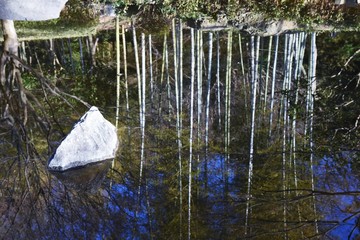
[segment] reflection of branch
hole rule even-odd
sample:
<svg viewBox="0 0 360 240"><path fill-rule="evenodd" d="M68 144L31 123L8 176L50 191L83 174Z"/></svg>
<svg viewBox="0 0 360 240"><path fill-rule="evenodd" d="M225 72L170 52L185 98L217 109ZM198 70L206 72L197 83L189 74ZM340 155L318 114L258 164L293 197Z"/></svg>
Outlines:
<svg viewBox="0 0 360 240"><path fill-rule="evenodd" d="M285 232L289 233L295 230L300 229L309 225L317 223L330 225L330 224L335 226L331 227L331 229L332 229L336 227L341 223L338 221L322 221L316 220L318 221L311 220L307 220L303 221L286 221L287 224L292 225L296 225L293 227L291 227L285 230L278 230L276 231L272 230L268 232L264 232L256 234L246 237L243 238L246 239L251 239L257 237L282 233L286 233ZM272 220L257 218L253 218L251 219L259 222L273 224L275 223L282 224L285 222L282 220ZM306 239L314 239L317 237L322 236L325 234L323 233L318 233L307 237ZM328 231L324 232L327 233Z"/></svg>
<svg viewBox="0 0 360 240"><path fill-rule="evenodd" d="M338 131L347 131L343 134L347 135L351 133L357 129L359 126L360 116L359 114L355 121L354 126L354 127L350 129L345 127L341 128L339 128L335 129L335 131L334 135L332 139L335 139L336 135L337 135Z"/></svg>
<svg viewBox="0 0 360 240"><path fill-rule="evenodd" d="M319 195L360 195L360 191L353 191L335 192L331 192L318 190L304 189L288 189L284 190L279 190L269 191L265 191L263 192L276 193L288 192L301 191L310 192L310 194Z"/></svg>
<svg viewBox="0 0 360 240"><path fill-rule="evenodd" d="M333 78L339 76L345 69L350 62L356 55L360 53L360 49L356 51L346 62L340 71L336 74L330 77Z"/></svg>
<svg viewBox="0 0 360 240"><path fill-rule="evenodd" d="M342 224L351 219L355 217L360 214L360 211L358 211L354 213L348 217L344 218L341 222L338 221L333 227L329 229L324 233L325 235ZM348 239L350 239L352 234L352 233L350 234ZM355 228L358 226L355 224L354 228Z"/></svg>
<svg viewBox="0 0 360 240"><path fill-rule="evenodd" d="M63 92L58 89L53 83L30 66L25 63L18 57L14 55L10 54L9 56L13 58L19 62L24 68L32 73L41 83L44 86L53 94L62 98L69 106L73 108L73 107L67 99L62 96L62 95L70 97L80 102L86 106L87 107L91 107L91 105L86 102L82 100L78 97L77 96L66 93Z"/></svg>
<svg viewBox="0 0 360 240"><path fill-rule="evenodd" d="M332 136L332 140L334 140L336 136L339 131L345 131L349 132L349 129L344 127L340 128L335 129L335 132L333 138Z"/></svg>
<svg viewBox="0 0 360 240"><path fill-rule="evenodd" d="M289 224L301 224L299 223L306 224L314 224L315 222L315 220L304 220L302 221L286 221ZM282 220L271 220L259 218L253 218L253 220L262 221L260 222L277 223L283 223L284 221ZM317 220L316 222L323 224L338 224L339 222L339 221L321 220ZM293 229L295 229L294 227Z"/></svg>
<svg viewBox="0 0 360 240"><path fill-rule="evenodd" d="M23 194L23 195L20 201L20 206L18 206L15 213L14 212L14 217L9 221L11 221L11 225L8 228L4 235L5 236L1 236L5 239L6 239L6 236L14 225L15 225L16 221L17 218L20 213L20 212L22 209L23 204L26 204L24 203L26 198L27 198L29 193L31 192L27 191Z"/></svg>
<svg viewBox="0 0 360 240"><path fill-rule="evenodd" d="M344 66L344 68L348 65L351 60L359 53L360 53L360 49L356 51L347 61Z"/></svg>
<svg viewBox="0 0 360 240"><path fill-rule="evenodd" d="M290 228L285 231L275 231L267 232L250 236L249 237L249 238L258 237L264 235L272 234L277 233L291 232L292 231L306 226L307 225L318 223L321 224L332 225L330 228L323 232L318 232L320 233L310 236L308 236L308 239L311 239L322 236L325 236L330 232L340 226L347 224L350 226L354 224L353 229L349 234L349 239L350 239L354 230L357 227L358 221L357 219L356 224L349 223L347 222L360 214L360 211L357 211L349 216L339 221L339 220L319 220L291 221L286 221L287 224L291 225L295 225L294 227ZM251 219L259 222L272 223L277 223L281 224L285 221L281 220L273 220L258 218Z"/></svg>
<svg viewBox="0 0 360 240"><path fill-rule="evenodd" d="M358 128L358 125L360 120L360 116L359 114L356 120L353 128L349 130L349 133L353 131Z"/></svg>
<svg viewBox="0 0 360 240"><path fill-rule="evenodd" d="M308 192L305 194L299 195L289 199L285 199L281 196L278 200L279 201L291 202L295 202L306 199L307 198L315 196L356 196L360 195L360 191L352 191L336 192L332 192L316 190L306 189L287 189L285 190L284 190L262 191L265 193L281 193L288 192L286 193L293 192L297 192L301 191L304 192ZM267 200L263 200L263 202L270 202ZM255 199L259 200L258 198Z"/></svg>

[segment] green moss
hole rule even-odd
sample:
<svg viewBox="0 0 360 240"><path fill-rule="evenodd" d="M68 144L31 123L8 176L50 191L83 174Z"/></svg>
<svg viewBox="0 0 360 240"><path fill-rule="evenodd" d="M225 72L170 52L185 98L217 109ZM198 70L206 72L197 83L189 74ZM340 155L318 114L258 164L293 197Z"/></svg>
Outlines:
<svg viewBox="0 0 360 240"><path fill-rule="evenodd" d="M61 13L60 18L51 20L43 21L15 21L15 27L17 31L18 37L20 41L27 40L34 40L54 38L63 38L70 37L85 36L90 34L95 33L97 26L98 22L98 16L93 8L85 5L80 1L70 0L64 9ZM2 41L2 31L0 28L1 39Z"/></svg>
<svg viewBox="0 0 360 240"><path fill-rule="evenodd" d="M36 22L25 22L21 21L15 22L15 27L17 31L18 37L20 41L29 40L35 40L55 38L63 38L70 37L85 36L96 32L96 25L79 25L75 26L52 20L48 21Z"/></svg>

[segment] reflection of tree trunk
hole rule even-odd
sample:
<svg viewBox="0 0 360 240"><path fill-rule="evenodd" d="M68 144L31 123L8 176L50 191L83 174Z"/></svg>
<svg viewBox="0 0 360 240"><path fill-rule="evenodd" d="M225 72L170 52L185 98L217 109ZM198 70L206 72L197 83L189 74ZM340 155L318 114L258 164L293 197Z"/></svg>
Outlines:
<svg viewBox="0 0 360 240"><path fill-rule="evenodd" d="M273 119L274 101L275 88L276 76L277 64L278 54L279 40L279 36L276 36L275 41L275 48L273 66L272 77L271 94L270 107L269 126L269 139L270 139L272 135Z"/></svg>
<svg viewBox="0 0 360 240"><path fill-rule="evenodd" d="M196 48L197 54L197 90L198 94L197 109L197 122L198 126L197 131L197 139L198 145L200 145L201 137L201 131L202 127L201 123L202 107L202 73L203 67L202 63L203 55L202 56L203 50L203 45L202 32L203 31L200 30L196 31L197 35L197 50Z"/></svg>
<svg viewBox="0 0 360 240"><path fill-rule="evenodd" d="M316 37L316 33L311 33L311 50L309 68L309 89L308 94L309 106L308 111L309 109L309 121L308 119L309 134L308 139L309 137L310 159L311 182L311 187L313 192L315 189L314 166L314 141L313 136L314 114L314 103L316 91L316 70L317 56ZM317 235L319 232L317 216L316 201L315 195L312 195L313 207L315 218L315 228Z"/></svg>
<svg viewBox="0 0 360 240"><path fill-rule="evenodd" d="M52 64L54 76L55 79L57 75L57 64L62 70L62 65L61 65L56 53L55 47L55 43L54 39L49 39L49 45L50 43L49 49L50 59L49 59Z"/></svg>
<svg viewBox="0 0 360 240"><path fill-rule="evenodd" d="M213 43L212 45L213 39L213 34L211 31L209 34L209 49L208 68L208 73L206 99L206 105L205 124L205 139L206 151L204 175L205 185L205 191L207 191L207 180L208 162L208 157L209 137L209 122L210 100L211 84L211 80L212 74L211 76L212 62L212 53Z"/></svg>
<svg viewBox="0 0 360 240"><path fill-rule="evenodd" d="M267 106L267 105L268 87L270 71L271 54L272 44L272 37L271 35L269 39L268 52L267 62L266 73L265 82L264 105L263 111L265 114Z"/></svg>
<svg viewBox="0 0 360 240"><path fill-rule="evenodd" d="M230 138L230 134L231 112L231 80L232 64L231 66L232 60L232 44L233 46L232 37L233 36L232 31L229 31L227 37L228 37L227 42L227 55L226 66L225 87L225 122L224 120L225 128L225 140L224 138L225 144L226 164L226 168L228 168L229 164L229 154ZM226 182L227 184L228 175L228 171L226 171Z"/></svg>
<svg viewBox="0 0 360 240"><path fill-rule="evenodd" d="M245 99L244 102L245 110L244 115L247 123L248 121L248 99L247 92L248 90L246 80L245 71L243 55L242 41L242 37L240 33L239 33L238 37L239 41L239 52L240 56L241 70L241 74L243 82L241 83L243 84L244 98Z"/></svg>
<svg viewBox="0 0 360 240"><path fill-rule="evenodd" d="M62 65L66 67L66 62L67 62L65 54L65 52L64 39L59 40L61 41L60 56L60 60Z"/></svg>
<svg viewBox="0 0 360 240"><path fill-rule="evenodd" d="M27 61L27 57L26 50L25 41L24 41L22 42L21 43L21 59L24 61L28 63Z"/></svg>
<svg viewBox="0 0 360 240"><path fill-rule="evenodd" d="M253 173L254 148L255 128L255 120L256 106L257 84L257 74L258 62L256 59L256 52L259 47L258 43L255 47L255 37L251 35L251 47L250 45L251 51L251 127L250 131L249 162L248 174L247 195L246 209L245 218L245 235L251 235L250 221L251 217L251 202L250 204L251 196L252 181ZM259 42L259 38L257 38L257 42Z"/></svg>
<svg viewBox="0 0 360 240"><path fill-rule="evenodd" d="M182 143L181 137L182 133L181 124L182 120L181 113L182 109L181 108L181 104L182 100L180 86L180 76L179 72L181 71L180 66L181 58L180 41L180 33L179 26L174 18L173 23L173 27L172 31L173 37L174 61L174 71L175 87L176 109L176 124L177 134L178 152L179 174L179 212L180 240L182 237L182 204L183 200L182 189L183 189L182 184L182 153L181 155Z"/></svg>
<svg viewBox="0 0 360 240"><path fill-rule="evenodd" d="M192 168L193 148L192 150L193 142L193 135L194 103L194 93L195 71L195 46L194 29L191 29L191 85L190 106L190 126L189 147L189 159L188 176L189 180L188 189L188 239L191 239L191 209L192 189Z"/></svg>
<svg viewBox="0 0 360 240"><path fill-rule="evenodd" d="M217 53L216 58L217 63L216 72L217 93L218 114L219 125L219 129L221 129L222 126L221 121L221 104L220 87L220 46L219 33L216 33L216 49Z"/></svg>
<svg viewBox="0 0 360 240"><path fill-rule="evenodd" d="M120 32L119 17L116 17L116 67L116 91L116 128L118 129L119 118L120 106Z"/></svg>
<svg viewBox="0 0 360 240"><path fill-rule="evenodd" d="M148 37L149 45L149 65L150 83L150 89L151 95L150 93L151 105L151 110L154 106L154 85L153 68L152 50L152 40L151 33Z"/></svg>
<svg viewBox="0 0 360 240"><path fill-rule="evenodd" d="M127 56L126 43L125 32L124 25L122 25L122 31L121 36L122 34L123 52L124 70L125 85L126 103L126 109L128 115L129 113L129 100L128 87L127 62ZM93 56L95 56L95 54L96 46L93 54L92 52ZM94 59L94 65L95 63L95 57L93 57ZM98 38L97 37L95 45L97 42Z"/></svg>
<svg viewBox="0 0 360 240"><path fill-rule="evenodd" d="M90 73L92 73L93 67L96 67L96 57L95 59L97 47L98 41L100 39L96 38L94 40L92 35L90 34L87 39L87 43L89 50L88 50L90 57L91 62L90 63Z"/></svg>
<svg viewBox="0 0 360 240"><path fill-rule="evenodd" d="M84 58L83 49L82 39L80 36L79 40L80 56L81 67L83 76L84 76L85 70Z"/></svg>
<svg viewBox="0 0 360 240"><path fill-rule="evenodd" d="M72 72L74 75L75 73L75 68L73 58L72 50L71 46L71 42L70 38L68 38L68 42L69 56L71 64Z"/></svg>

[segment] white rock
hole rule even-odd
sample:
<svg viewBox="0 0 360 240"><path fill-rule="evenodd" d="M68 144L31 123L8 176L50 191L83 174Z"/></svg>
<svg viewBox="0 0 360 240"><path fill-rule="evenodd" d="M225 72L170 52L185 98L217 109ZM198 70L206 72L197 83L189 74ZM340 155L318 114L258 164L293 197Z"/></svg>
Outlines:
<svg viewBox="0 0 360 240"><path fill-rule="evenodd" d="M114 158L119 144L116 127L105 119L99 111L98 108L93 106L88 112L84 114L81 118L75 125L72 130L62 142L49 162L48 169L56 171L63 171L72 168L86 165L87 164L102 161L108 159Z"/></svg>

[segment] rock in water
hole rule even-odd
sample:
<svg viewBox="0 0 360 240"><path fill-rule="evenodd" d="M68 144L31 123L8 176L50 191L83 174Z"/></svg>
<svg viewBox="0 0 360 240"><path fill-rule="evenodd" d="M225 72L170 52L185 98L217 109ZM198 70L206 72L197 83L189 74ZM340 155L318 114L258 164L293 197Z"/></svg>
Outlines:
<svg viewBox="0 0 360 240"><path fill-rule="evenodd" d="M118 147L118 143L119 143L115 126L105 119L99 111L98 108L93 106L88 112L84 114L81 118L75 125L72 130L68 135L61 143L50 160L48 167L50 170L57 171L63 171L71 168L83 166L87 164L114 158Z"/></svg>

